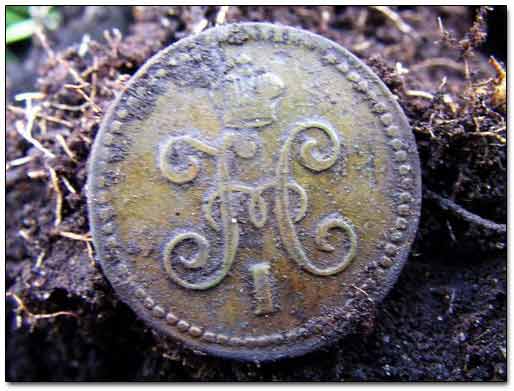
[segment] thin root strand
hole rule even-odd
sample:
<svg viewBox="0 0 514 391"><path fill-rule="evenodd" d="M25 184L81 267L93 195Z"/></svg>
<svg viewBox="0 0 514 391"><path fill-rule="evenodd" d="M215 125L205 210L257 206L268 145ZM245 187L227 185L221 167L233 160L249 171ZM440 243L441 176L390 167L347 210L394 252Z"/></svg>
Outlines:
<svg viewBox="0 0 514 391"><path fill-rule="evenodd" d="M75 313L70 311L59 311L51 313L43 314L37 314L30 311L27 307L23 301L19 296L12 292L6 292L6 297L11 297L15 301L17 306L16 311L19 316L21 313L25 313L28 318L35 323L36 322L42 319L48 319L55 318L61 316L68 316L79 320L79 316ZM17 326L20 327L22 321L21 317L17 317Z"/></svg>
<svg viewBox="0 0 514 391"><path fill-rule="evenodd" d="M429 190L425 190L424 194L427 198L432 200L436 202L440 208L451 213L456 216L460 217L466 221L480 226L495 232L502 234L506 234L506 224L500 224L496 223L470 212L464 208L454 202L435 193Z"/></svg>

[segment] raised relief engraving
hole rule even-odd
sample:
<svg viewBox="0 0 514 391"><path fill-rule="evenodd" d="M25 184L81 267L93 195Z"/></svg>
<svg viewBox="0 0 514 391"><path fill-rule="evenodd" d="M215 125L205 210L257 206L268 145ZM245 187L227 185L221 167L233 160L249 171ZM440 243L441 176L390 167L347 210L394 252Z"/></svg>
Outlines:
<svg viewBox="0 0 514 391"><path fill-rule="evenodd" d="M257 315L262 315L272 313L274 308L273 309L272 291L270 277L270 264L265 262L261 262L251 266L250 269L252 274L253 280L255 303L255 308L254 313Z"/></svg>
<svg viewBox="0 0 514 391"><path fill-rule="evenodd" d="M213 275L200 282L190 282L178 275L173 268L173 263L176 258L173 255L175 247L181 242L187 239L193 239L198 248L198 255L192 260L188 260L183 257L179 257L179 261L187 267L193 265L197 267L205 266L208 255L208 240L202 235L195 232L190 232L178 234L171 239L165 247L164 260L164 267L171 279L178 284L186 288L201 290L210 288L221 282L228 272L233 262L237 249L239 237L239 230L237 222L234 218L231 208L230 196L229 175L226 158L226 152L231 144L231 137L224 135L219 149L187 136L174 138L165 144L159 155L159 165L164 176L177 184L181 184L192 181L196 178L199 170L199 161L194 157L189 157L189 168L185 171L178 171L170 164L167 158L178 141L185 141L196 149L213 156L217 156L217 190L220 200L220 211L222 232L224 240L221 268Z"/></svg>
<svg viewBox="0 0 514 391"><path fill-rule="evenodd" d="M260 139L246 139L239 131L261 130L275 121L276 108L287 88L277 75L254 66L248 57L242 56L236 60L227 75L212 92L214 105L220 114L224 127L219 138L215 140L203 140L187 135L193 133L184 130L184 135L167 139L161 145L158 157L158 165L162 175L177 186L193 182L201 173L201 156L215 160L216 170L214 188L207 192L203 210L204 217L210 227L223 238L222 253L219 259L210 260L210 245L206 232L188 227L179 229L164 246L163 266L170 279L182 287L198 290L210 289L220 283L228 273L235 259L238 247L240 231L236 213L232 200L234 193L241 193L246 196L249 220L256 228L263 228L270 218L270 208L274 213L283 245L290 258L306 271L317 276L329 276L340 272L346 268L354 258L357 250L357 235L351 222L339 213L329 213L314 227L310 227L317 249L332 254L338 250L328 241L329 231L338 230L345 238L344 245L334 257L339 262L325 266L320 266L321 262L310 259L296 232L295 224L299 223L308 213L308 193L293 177L292 163L296 160L301 165L316 175L331 168L341 156L341 141L337 131L326 119L320 118L299 121L286 130L285 142L278 153L278 161L272 177L260 179L258 185L235 179L229 171L229 161L234 155L246 160L253 159L260 144ZM255 315L273 312L270 278L270 264L262 262L254 265L250 268L254 284L256 306ZM187 258L181 255L177 248L187 242L197 250ZM206 270L195 280L187 276L187 269ZM273 194L274 204L271 209L264 196L265 191ZM185 155L184 146L194 150L193 154ZM180 273L176 270L179 263L182 267ZM219 213L214 213L215 207L219 208Z"/></svg>
<svg viewBox="0 0 514 391"><path fill-rule="evenodd" d="M281 151L279 162L276 172L279 184L276 205L277 220L283 243L288 253L302 268L315 275L326 276L338 273L345 269L355 256L357 244L357 236L350 222L339 214L325 218L319 223L316 234L316 243L322 251L334 251L334 247L328 244L325 239L330 229L339 228L345 231L350 238L350 249L338 264L323 268L318 266L311 260L307 256L295 230L294 222L290 214L290 200L288 188L289 184L290 166L289 156L292 146L298 135L307 130L316 129L324 133L329 139L331 143L331 150L327 157L319 156L318 143L314 138L309 138L301 144L300 163L315 172L320 172L328 169L334 165L340 153L340 143L336 131L327 123L320 121L306 121L295 125L289 135Z"/></svg>
<svg viewBox="0 0 514 391"><path fill-rule="evenodd" d="M284 83L277 75L255 66L250 58L246 54L242 54L226 65L230 71L224 79L211 92L213 105L222 113L222 119L224 127L230 129L255 129L264 127L271 124L275 119L276 107L285 91Z"/></svg>
<svg viewBox="0 0 514 391"><path fill-rule="evenodd" d="M369 319L404 264L416 230L421 202L420 170L414 137L402 112L377 77L355 57L328 40L281 25L244 23L219 26L183 40L160 52L134 76L104 119L93 147L88 170L88 207L92 237L100 266L122 300L126 301L150 327L179 341L196 352L256 362L300 355L347 334Z"/></svg>

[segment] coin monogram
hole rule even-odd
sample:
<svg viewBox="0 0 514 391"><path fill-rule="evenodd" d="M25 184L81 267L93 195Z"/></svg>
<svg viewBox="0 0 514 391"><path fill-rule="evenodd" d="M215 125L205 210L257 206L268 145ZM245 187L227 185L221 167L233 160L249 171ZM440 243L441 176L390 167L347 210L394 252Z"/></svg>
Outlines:
<svg viewBox="0 0 514 391"><path fill-rule="evenodd" d="M395 281L406 258L417 227L420 205L420 171L415 142L404 114L386 87L363 63L337 44L314 34L292 28L259 23L245 23L217 27L182 40L158 53L141 68L107 113L95 141L89 167L88 196L91 229L102 269L120 297L157 331L172 336L194 350L244 360L262 361L303 354L344 336L368 318Z"/></svg>

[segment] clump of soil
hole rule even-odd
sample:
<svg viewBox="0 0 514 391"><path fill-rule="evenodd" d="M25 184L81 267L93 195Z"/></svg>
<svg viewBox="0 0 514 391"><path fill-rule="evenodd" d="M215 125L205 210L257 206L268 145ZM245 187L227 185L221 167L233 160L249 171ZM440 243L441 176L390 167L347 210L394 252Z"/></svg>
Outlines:
<svg viewBox="0 0 514 391"><path fill-rule="evenodd" d="M460 7L338 7L140 7L117 9L106 7L64 7L64 24L56 34L40 31L26 56L24 67L7 75L8 102L6 136L6 199L8 215L6 222L7 377L9 381L38 380L368 380L506 380L506 226L506 130L505 71L498 61L486 58L488 17L505 22L500 9ZM158 50L187 35L218 23L247 20L281 23L316 32L344 45L371 66L397 97L411 123L418 145L422 166L424 197L422 218L412 254L396 286L379 309L374 324L363 334L348 336L330 349L270 365L242 364L195 355L154 334L116 297L97 264L89 233L85 196L86 162L103 113L134 72ZM35 93L11 99L25 81L36 77ZM73 43L62 41L68 30L79 38ZM506 54L506 46L496 47L500 58ZM102 20L100 33L96 28L96 21ZM119 28L104 31L105 25Z"/></svg>

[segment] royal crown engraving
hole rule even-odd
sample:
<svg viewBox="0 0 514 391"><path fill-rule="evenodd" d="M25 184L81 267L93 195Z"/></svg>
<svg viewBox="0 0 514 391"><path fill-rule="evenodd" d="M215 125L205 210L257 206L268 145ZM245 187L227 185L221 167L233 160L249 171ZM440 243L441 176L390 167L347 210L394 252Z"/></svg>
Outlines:
<svg viewBox="0 0 514 391"><path fill-rule="evenodd" d="M237 129L266 127L275 120L276 107L281 97L285 92L285 86L282 80L276 75L264 69L256 67L247 55L242 54L227 66L229 70L227 74L212 91L213 105L221 112L224 128L233 128Z"/></svg>
<svg viewBox="0 0 514 391"><path fill-rule="evenodd" d="M197 290L213 288L225 278L236 258L240 236L240 230L237 212L232 203L233 194L239 193L246 197L248 218L251 224L262 229L274 214L283 246L288 255L299 267L316 276L330 276L342 271L354 260L357 250L358 238L351 221L338 212L328 213L311 230L317 249L325 253L334 253L338 249L327 241L331 230L339 230L346 239L344 248L339 250L336 264L332 262L327 266L310 258L297 233L296 225L302 221L308 213L309 203L307 191L292 177L292 161L296 161L315 175L331 168L341 156L341 141L338 131L324 118L298 120L285 130L286 136L278 155L278 160L271 178L264 178L257 184L236 180L229 171L230 161L235 158L250 159L254 157L260 140L253 141L244 137L240 131L263 130L274 122L280 99L285 94L286 86L277 75L254 66L249 58L241 56L212 93L215 107L220 114L223 126L220 137L215 140L200 139L190 135L196 132L184 131L182 136L171 137L161 143L158 158L158 164L161 174L176 186L192 183L202 174L202 159L207 158L215 160L216 179L212 188L205 195L202 211L208 226L204 229L185 227L177 230L165 244L163 256L163 268L171 280L182 287ZM268 278L271 272L269 263L261 263L251 268L255 283L256 315L272 312L273 308ZM212 248L205 230L210 228L223 239L222 250L219 259L210 260ZM176 248L186 241L193 244L196 250L189 258L180 255ZM198 278L188 278L186 270L207 270ZM273 206L267 204L264 193L273 194ZM215 205L219 207L219 213L214 213ZM177 264L181 264L181 273L177 271ZM323 137L326 141L320 144L319 137ZM209 265L217 265L214 271Z"/></svg>

